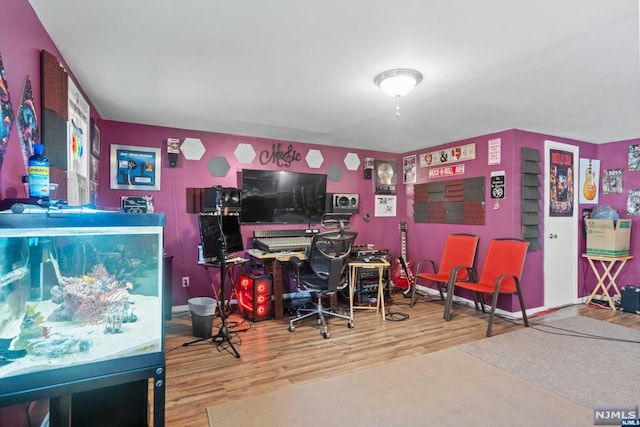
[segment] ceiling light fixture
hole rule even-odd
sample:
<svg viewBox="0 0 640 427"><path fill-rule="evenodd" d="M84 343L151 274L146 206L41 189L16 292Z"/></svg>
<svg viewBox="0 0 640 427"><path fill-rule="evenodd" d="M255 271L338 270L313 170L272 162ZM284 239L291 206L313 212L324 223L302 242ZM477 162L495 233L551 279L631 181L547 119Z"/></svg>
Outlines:
<svg viewBox="0 0 640 427"><path fill-rule="evenodd" d="M378 86L388 95L396 98L396 117L400 116L400 108L399 103L400 97L405 95L412 91L417 84L421 82L423 75L419 72L412 69L392 69L379 74L374 78L374 82Z"/></svg>

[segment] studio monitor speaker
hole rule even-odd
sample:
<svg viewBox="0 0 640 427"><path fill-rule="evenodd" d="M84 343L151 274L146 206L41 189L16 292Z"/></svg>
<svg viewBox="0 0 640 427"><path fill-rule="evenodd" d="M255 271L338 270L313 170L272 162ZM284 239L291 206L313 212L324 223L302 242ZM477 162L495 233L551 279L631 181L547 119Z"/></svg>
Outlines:
<svg viewBox="0 0 640 427"><path fill-rule="evenodd" d="M333 193L331 196L331 208L332 208L331 212L338 213L357 213L359 210L359 194L355 193Z"/></svg>
<svg viewBox="0 0 640 427"><path fill-rule="evenodd" d="M217 186L204 189L204 212L215 212L217 211L229 213L239 213L241 210L241 193L240 189Z"/></svg>

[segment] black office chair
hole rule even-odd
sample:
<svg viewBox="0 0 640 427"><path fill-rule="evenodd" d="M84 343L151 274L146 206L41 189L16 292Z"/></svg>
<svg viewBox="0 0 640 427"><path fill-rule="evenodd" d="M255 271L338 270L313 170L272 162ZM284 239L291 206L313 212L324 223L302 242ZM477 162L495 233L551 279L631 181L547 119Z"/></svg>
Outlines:
<svg viewBox="0 0 640 427"><path fill-rule="evenodd" d="M325 297L335 294L340 284L345 282L347 262L357 233L345 231L341 226L340 231L329 231L314 235L307 255L307 262L311 268L311 272L300 275L300 269L305 262L294 256L289 259L296 268L297 283L299 288L303 286L317 298L316 308L312 309L298 309L298 317L290 321L289 332L295 331L295 323L312 316L317 316L317 324L322 326L321 334L327 340L330 336L327 327L325 316L337 317L347 320L349 329L354 327L353 319L349 316L340 314L324 309L322 301ZM307 314L301 315L304 311Z"/></svg>

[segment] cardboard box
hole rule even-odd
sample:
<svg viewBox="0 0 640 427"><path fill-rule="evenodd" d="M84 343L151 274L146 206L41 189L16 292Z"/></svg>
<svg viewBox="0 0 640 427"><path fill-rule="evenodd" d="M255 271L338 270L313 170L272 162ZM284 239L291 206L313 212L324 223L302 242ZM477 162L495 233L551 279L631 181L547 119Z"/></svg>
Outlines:
<svg viewBox="0 0 640 427"><path fill-rule="evenodd" d="M631 220L627 219L619 219L614 226L613 220L605 219L586 219L587 241L587 245L586 254L591 255L611 256L613 257L630 255Z"/></svg>

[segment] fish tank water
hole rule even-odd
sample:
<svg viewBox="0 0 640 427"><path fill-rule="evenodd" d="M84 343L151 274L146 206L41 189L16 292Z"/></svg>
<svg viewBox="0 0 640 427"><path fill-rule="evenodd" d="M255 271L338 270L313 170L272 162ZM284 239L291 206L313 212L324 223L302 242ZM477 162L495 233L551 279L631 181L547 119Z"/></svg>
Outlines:
<svg viewBox="0 0 640 427"><path fill-rule="evenodd" d="M163 214L139 214L82 211L76 212L22 213L0 212L0 406L12 404L25 398L34 399L73 391L73 384L87 383L94 379L164 364L162 272L163 262L163 228L165 219Z"/></svg>

